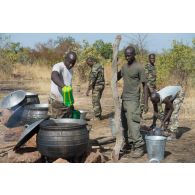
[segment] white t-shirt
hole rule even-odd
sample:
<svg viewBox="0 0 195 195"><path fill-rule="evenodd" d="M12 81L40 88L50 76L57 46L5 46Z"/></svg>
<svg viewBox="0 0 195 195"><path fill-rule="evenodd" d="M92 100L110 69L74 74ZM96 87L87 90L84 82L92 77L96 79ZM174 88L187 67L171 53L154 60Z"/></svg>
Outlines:
<svg viewBox="0 0 195 195"><path fill-rule="evenodd" d="M60 63L55 64L52 69L52 73L53 71L57 71L59 74L61 80L63 80L64 84L67 86L72 86L72 81L73 71L72 69L68 70L64 64L64 62L60 62ZM51 98L52 98L58 101L63 102L63 98L61 94L61 88L59 87L51 80Z"/></svg>
<svg viewBox="0 0 195 195"><path fill-rule="evenodd" d="M164 88L157 92L160 96L160 101L162 102L166 97L171 96L174 98L175 98L178 93L182 90L182 87L180 86L168 86Z"/></svg>

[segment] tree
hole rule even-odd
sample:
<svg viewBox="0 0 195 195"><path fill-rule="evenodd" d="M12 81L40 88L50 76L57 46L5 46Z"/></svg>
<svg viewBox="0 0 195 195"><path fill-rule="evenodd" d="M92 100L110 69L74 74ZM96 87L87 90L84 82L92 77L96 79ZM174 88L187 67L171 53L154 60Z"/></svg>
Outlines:
<svg viewBox="0 0 195 195"><path fill-rule="evenodd" d="M175 79L171 81L175 83L176 84L178 84L186 86L189 79L188 79L191 74L195 71L195 65L194 67L195 61L194 52L193 47L191 47L187 45L185 45L181 42L173 41L172 46L172 48L168 50L164 50L163 54L161 54L158 58L157 67L158 77L158 82L162 82L168 80L170 80L170 76L171 77Z"/></svg>
<svg viewBox="0 0 195 195"><path fill-rule="evenodd" d="M101 56L105 59L112 59L113 50L112 49L112 44L110 43L104 43L104 41L102 40L97 40L93 45L93 46Z"/></svg>
<svg viewBox="0 0 195 195"><path fill-rule="evenodd" d="M139 62L142 63L146 63L146 62L148 58L148 49L147 51L146 46L147 34L141 33L142 34L139 33L135 34L131 34L129 35L123 34L124 38L128 39L128 44L129 46L133 46L135 48L137 57L136 57Z"/></svg>

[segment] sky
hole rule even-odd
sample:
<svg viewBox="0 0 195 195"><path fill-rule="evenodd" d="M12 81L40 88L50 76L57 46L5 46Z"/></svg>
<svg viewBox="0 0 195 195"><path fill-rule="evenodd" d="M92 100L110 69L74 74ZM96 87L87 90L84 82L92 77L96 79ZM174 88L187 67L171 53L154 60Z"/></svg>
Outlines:
<svg viewBox="0 0 195 195"><path fill-rule="evenodd" d="M10 33L12 34L8 34L13 42L19 42L25 47L29 47L33 48L36 44L40 42L42 43L46 42L50 39L55 39L59 36L65 36L63 37L72 36L77 41L81 43L82 43L83 40L87 40L90 43L92 43L99 39L101 39L106 42L110 42L113 43L115 39L116 34L114 33ZM193 37L194 39L195 37L195 33L146 33L140 35L142 36L146 35L145 44L146 49L147 49L151 52L162 52L164 48L165 49L169 49L171 46L173 40L181 41L186 44L191 45ZM133 38L138 34L133 34L121 33L122 35L122 39L121 43L120 48L127 46L129 42L132 42Z"/></svg>

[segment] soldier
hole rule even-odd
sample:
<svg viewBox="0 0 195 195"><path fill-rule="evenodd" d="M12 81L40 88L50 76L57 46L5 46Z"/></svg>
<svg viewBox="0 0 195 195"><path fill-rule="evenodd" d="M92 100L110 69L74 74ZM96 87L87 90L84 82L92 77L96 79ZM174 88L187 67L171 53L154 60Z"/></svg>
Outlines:
<svg viewBox="0 0 195 195"><path fill-rule="evenodd" d="M124 135L127 149L130 143L132 143L133 147L133 152L129 155L134 158L138 158L142 156L144 153L144 141L140 132L141 111L140 110L140 86L142 83L144 90L144 94L145 100L144 111L146 112L148 111L147 98L148 97L147 92L147 84L145 75L144 70L140 64L136 62L135 55L135 51L134 47L129 46L125 50L124 54L127 61L127 64L124 65L118 73L118 79L119 81L122 77L124 81L124 83L122 97L122 102L121 115L122 123L124 130Z"/></svg>
<svg viewBox="0 0 195 195"><path fill-rule="evenodd" d="M152 54L149 54L148 59L149 63L145 65L145 72L147 80L148 92L148 96L150 97L152 92L156 91L157 87L156 89L156 79L157 77L155 63L156 57L154 53L150 53ZM162 106L158 104L158 108L159 112L157 119L158 117L161 121L164 115L163 114ZM143 112L144 102L143 93L142 95L141 112L142 114ZM156 126L153 126L157 124L154 123L155 119L156 121L155 116L153 116L153 123L151 124L154 124L150 126L150 129L152 129ZM154 106L153 109L154 111Z"/></svg>
<svg viewBox="0 0 195 195"><path fill-rule="evenodd" d="M156 90L156 74L155 59L155 54L149 54L149 62L146 66L145 64L145 71L147 79L147 83L149 90L149 94L147 95L151 95L152 92Z"/></svg>
<svg viewBox="0 0 195 195"><path fill-rule="evenodd" d="M88 89L86 93L86 96L90 96L89 95L90 90L92 90L92 103L95 117L94 120L101 120L102 118L102 112L100 100L102 96L103 91L105 86L104 73L104 69L102 65L96 62L96 61L93 57L89 57L88 59L87 57L86 63L90 66L91 70L89 77L89 84Z"/></svg>
<svg viewBox="0 0 195 195"><path fill-rule="evenodd" d="M63 62L58 63L54 65L52 70L51 77L51 91L49 101L49 115L53 118L69 118L71 114L71 111L74 109L72 104L68 106L64 104L64 99L63 94L65 93L66 89L67 86L71 87L72 85L73 68L76 62L77 58L77 56L75 52L69 52L65 57Z"/></svg>
<svg viewBox="0 0 195 195"><path fill-rule="evenodd" d="M164 134L167 135L169 139L169 140L176 139L177 129L179 124L178 121L178 116L180 108L184 98L184 93L181 86L168 86L164 88L157 92L153 92L151 95L151 101L153 102L155 110L154 114L157 115L158 113L158 107L157 105L158 103L163 104L164 102L165 106L165 115L160 127L166 130L168 132ZM170 122L170 126L169 128L169 124Z"/></svg>

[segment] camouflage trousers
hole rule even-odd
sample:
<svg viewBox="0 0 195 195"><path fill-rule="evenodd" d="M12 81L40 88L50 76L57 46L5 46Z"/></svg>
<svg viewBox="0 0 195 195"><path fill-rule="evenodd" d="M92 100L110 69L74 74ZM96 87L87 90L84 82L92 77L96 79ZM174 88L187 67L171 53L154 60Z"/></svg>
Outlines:
<svg viewBox="0 0 195 195"><path fill-rule="evenodd" d="M124 134L125 142L128 143L133 142L133 144L134 148L138 148L144 145L144 141L140 132L140 126L141 118L140 113L141 115L140 108L140 103L137 99L137 101L130 100L128 101L124 101L123 99L122 104L121 113L121 117L122 125L124 129Z"/></svg>
<svg viewBox="0 0 195 195"><path fill-rule="evenodd" d="M100 100L101 99L104 88L104 85L97 85L99 86L95 86L92 91L92 101L93 109L95 117L97 117L101 116L102 112L102 110Z"/></svg>
<svg viewBox="0 0 195 195"><path fill-rule="evenodd" d="M62 103L51 98L49 98L48 103L49 101L49 106L48 115L51 117L56 119L57 118L70 118L71 116L71 110L75 109L73 107L72 105L72 107L68 107L66 106Z"/></svg>
<svg viewBox="0 0 195 195"><path fill-rule="evenodd" d="M176 99L173 102L174 111L173 112L170 119L170 123L168 129L172 132L176 132L178 127L179 127L179 123L178 118L180 109L184 99L184 95L185 95L183 91L182 91L177 95Z"/></svg>

